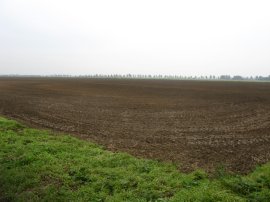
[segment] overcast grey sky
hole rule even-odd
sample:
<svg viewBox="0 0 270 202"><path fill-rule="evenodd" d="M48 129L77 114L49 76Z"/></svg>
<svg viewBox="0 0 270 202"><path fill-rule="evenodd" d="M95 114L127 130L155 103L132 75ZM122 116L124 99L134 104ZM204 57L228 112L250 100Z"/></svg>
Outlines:
<svg viewBox="0 0 270 202"><path fill-rule="evenodd" d="M108 74L114 73L169 74L189 75L230 74L234 75L239 74L244 76L251 75L270 75L270 0L264 0L182 0L98 0L94 1L86 0L0 0L0 74L93 74L97 73Z"/></svg>

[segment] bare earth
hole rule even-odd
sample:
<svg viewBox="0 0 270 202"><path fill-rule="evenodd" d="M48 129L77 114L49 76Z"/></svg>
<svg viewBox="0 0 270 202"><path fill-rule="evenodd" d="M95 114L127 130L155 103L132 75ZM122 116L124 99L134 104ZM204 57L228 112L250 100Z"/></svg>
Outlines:
<svg viewBox="0 0 270 202"><path fill-rule="evenodd" d="M230 170L243 173L247 172L256 165L270 161L270 83L248 82L228 82L145 80L122 80L86 79L35 78L0 78L0 114L17 119L34 126L67 132L103 145L107 148L114 151L124 151L136 156L175 162L184 171L189 171L199 167L211 171L221 164L226 165Z"/></svg>

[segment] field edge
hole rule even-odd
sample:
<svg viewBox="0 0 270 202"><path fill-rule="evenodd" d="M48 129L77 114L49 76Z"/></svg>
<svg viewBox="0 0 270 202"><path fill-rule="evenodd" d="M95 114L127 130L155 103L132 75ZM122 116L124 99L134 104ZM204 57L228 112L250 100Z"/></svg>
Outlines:
<svg viewBox="0 0 270 202"><path fill-rule="evenodd" d="M74 201L78 200L83 201L133 201L245 201L249 200L260 201L270 201L270 163L260 166L253 172L244 176L229 174L221 168L216 172L214 177L210 177L202 170L197 170L188 174L181 173L174 165L145 159L139 159L125 153L115 153L104 150L102 146L86 141L80 140L68 134L56 134L52 131L35 129L29 128L13 120L10 120L0 116L0 201L38 201L43 200Z"/></svg>

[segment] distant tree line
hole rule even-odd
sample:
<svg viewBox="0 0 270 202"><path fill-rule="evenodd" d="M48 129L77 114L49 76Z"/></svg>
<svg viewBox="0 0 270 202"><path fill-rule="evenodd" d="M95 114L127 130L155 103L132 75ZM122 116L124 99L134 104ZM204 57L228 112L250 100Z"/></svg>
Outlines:
<svg viewBox="0 0 270 202"><path fill-rule="evenodd" d="M230 75L221 75L220 78L222 80L257 80L266 81L270 81L270 74L268 77L258 76L252 77L254 76L247 77L243 77L239 75L236 75L231 77Z"/></svg>
<svg viewBox="0 0 270 202"><path fill-rule="evenodd" d="M213 75L203 76L193 76L173 75L165 75L157 74L159 75L143 74L102 74L82 75L67 75L63 74L47 75L23 75L12 74L8 75L0 75L0 77L49 77L76 78L97 78L118 79L158 79L179 80L237 80L264 81L270 81L270 75L265 77L261 76L252 76L246 77L238 75L230 76L232 75L223 75L217 76Z"/></svg>

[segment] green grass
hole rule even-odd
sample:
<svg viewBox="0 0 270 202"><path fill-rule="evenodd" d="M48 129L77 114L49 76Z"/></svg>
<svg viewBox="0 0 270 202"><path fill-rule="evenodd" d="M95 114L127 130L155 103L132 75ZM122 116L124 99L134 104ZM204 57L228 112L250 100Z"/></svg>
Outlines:
<svg viewBox="0 0 270 202"><path fill-rule="evenodd" d="M270 201L270 164L259 167L253 172L246 176L231 176L220 170L215 178L209 178L207 174L202 171L198 171L188 174L180 173L175 166L150 160L139 159L124 153L113 153L105 150L100 146L65 135L54 134L49 131L32 129L25 127L14 121L0 118L0 201L117 201L214 201Z"/></svg>

